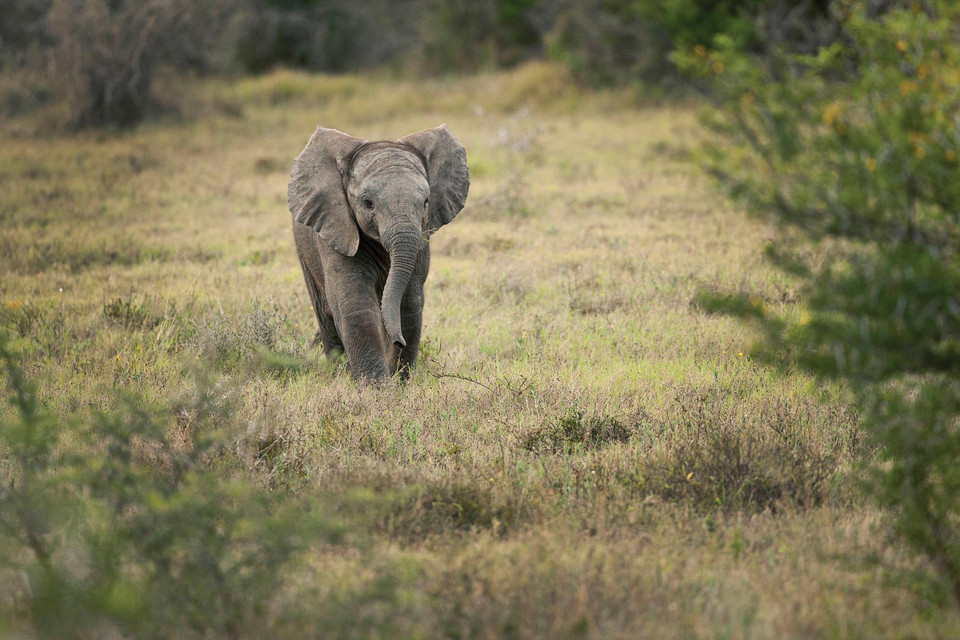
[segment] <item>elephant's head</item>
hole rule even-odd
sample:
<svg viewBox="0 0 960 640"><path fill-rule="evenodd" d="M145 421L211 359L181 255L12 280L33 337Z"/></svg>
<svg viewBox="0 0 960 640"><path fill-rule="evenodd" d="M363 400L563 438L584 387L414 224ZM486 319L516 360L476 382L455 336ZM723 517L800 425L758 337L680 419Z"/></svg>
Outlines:
<svg viewBox="0 0 960 640"><path fill-rule="evenodd" d="M398 346L405 346L400 324L400 303L425 238L455 217L463 207L469 187L469 176L464 149L445 125L400 138L397 142L367 142L333 129L318 128L294 163L288 190L288 202L295 221L313 228L337 252L352 258L358 250L361 233L379 242L390 255L390 267L381 302L381 313L387 333Z"/></svg>

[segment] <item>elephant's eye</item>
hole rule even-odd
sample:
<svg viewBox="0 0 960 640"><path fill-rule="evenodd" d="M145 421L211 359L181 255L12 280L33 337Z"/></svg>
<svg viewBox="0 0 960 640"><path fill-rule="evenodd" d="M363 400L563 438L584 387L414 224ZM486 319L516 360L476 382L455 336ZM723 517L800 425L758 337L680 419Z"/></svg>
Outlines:
<svg viewBox="0 0 960 640"><path fill-rule="evenodd" d="M368 209L368 210L372 210L374 207L374 202L369 197L365 197L362 201L364 207Z"/></svg>
<svg viewBox="0 0 960 640"><path fill-rule="evenodd" d="M424 200L424 205L423 203L424 208L427 208L429 203L429 199L428 198Z"/></svg>

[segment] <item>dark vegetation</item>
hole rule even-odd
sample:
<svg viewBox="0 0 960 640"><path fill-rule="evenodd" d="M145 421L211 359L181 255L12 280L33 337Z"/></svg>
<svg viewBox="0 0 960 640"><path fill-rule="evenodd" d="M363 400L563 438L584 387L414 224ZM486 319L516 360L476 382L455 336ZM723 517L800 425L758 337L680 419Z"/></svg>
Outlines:
<svg viewBox="0 0 960 640"><path fill-rule="evenodd" d="M840 21L825 3L806 0L752 0L748 3L632 0L571 2L564 0L378 0L360 3L347 0L217 0L202 3L179 0L5 0L0 6L0 62L19 79L0 87L0 109L12 115L53 99L66 105L65 122L77 126L130 125L177 106L159 99L153 87L158 73L168 70L208 73L259 73L280 66L335 73L386 66L414 74L466 73L514 65L546 54L567 64L581 82L597 85L645 83L676 85L681 77L669 60L670 51L709 46L717 34L726 34L738 49L756 51L782 46L807 51L838 38Z"/></svg>

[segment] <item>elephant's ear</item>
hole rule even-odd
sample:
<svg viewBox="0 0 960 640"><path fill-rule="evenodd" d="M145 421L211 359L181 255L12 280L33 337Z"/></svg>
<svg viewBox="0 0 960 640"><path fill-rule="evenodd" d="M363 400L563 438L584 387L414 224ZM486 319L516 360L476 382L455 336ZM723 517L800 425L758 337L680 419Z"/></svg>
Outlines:
<svg viewBox="0 0 960 640"><path fill-rule="evenodd" d="M465 150L444 124L430 129L401 138L398 142L414 147L422 153L427 161L430 195L428 231L431 232L450 222L463 209L468 192L470 182Z"/></svg>
<svg viewBox="0 0 960 640"><path fill-rule="evenodd" d="M294 161L288 188L288 204L295 222L311 227L331 246L338 252L351 257L356 253L359 243L359 232L345 195L342 170L347 159L365 141L345 134L337 130L318 127L301 153Z"/></svg>

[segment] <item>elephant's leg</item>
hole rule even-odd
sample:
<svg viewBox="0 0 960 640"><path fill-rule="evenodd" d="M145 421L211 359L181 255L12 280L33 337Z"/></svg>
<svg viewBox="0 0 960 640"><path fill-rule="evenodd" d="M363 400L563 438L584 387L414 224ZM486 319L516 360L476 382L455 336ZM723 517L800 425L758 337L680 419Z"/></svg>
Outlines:
<svg viewBox="0 0 960 640"><path fill-rule="evenodd" d="M321 258L317 246L317 240L313 231L302 226L294 224L294 236L298 254L306 286L319 327L311 346L316 346L318 342L322 342L324 354L327 358L332 358L343 352L343 344L338 334L334 320L325 302L323 287L324 276Z"/></svg>
<svg viewBox="0 0 960 640"><path fill-rule="evenodd" d="M358 380L375 381L390 377L383 351L383 325L378 300L371 284L368 290L361 291L353 290L349 298L340 301L338 327L344 350L349 361L353 377Z"/></svg>
<svg viewBox="0 0 960 640"><path fill-rule="evenodd" d="M376 381L390 377L382 349L381 334L382 321L379 309L353 312L345 315L341 318L340 328L345 352L349 361L353 377L358 380Z"/></svg>
<svg viewBox="0 0 960 640"><path fill-rule="evenodd" d="M318 317L320 327L315 338L321 340L324 354L327 358L334 359L344 352L344 345L337 331L333 317L328 314L323 314Z"/></svg>

